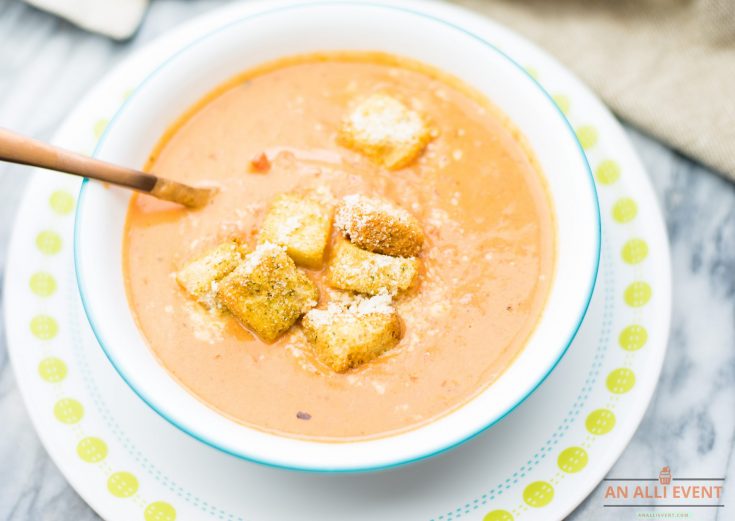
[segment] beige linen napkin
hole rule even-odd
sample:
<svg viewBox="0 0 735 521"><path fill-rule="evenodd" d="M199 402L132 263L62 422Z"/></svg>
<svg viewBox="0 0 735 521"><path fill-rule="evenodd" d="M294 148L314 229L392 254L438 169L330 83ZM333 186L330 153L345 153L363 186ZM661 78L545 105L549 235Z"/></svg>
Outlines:
<svg viewBox="0 0 735 521"><path fill-rule="evenodd" d="M130 37L138 27L147 7L148 0L24 0L28 3L36 7L53 13L87 30L104 34L118 40L122 40Z"/></svg>
<svg viewBox="0 0 735 521"><path fill-rule="evenodd" d="M453 2L485 14L523 34L554 55L586 81L619 116L662 140L674 148L735 179L735 0L453 0Z"/></svg>

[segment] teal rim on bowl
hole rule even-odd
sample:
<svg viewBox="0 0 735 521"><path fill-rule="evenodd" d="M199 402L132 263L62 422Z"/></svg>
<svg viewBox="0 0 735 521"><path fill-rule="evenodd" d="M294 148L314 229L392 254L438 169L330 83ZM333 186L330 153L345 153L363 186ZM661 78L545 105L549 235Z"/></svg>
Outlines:
<svg viewBox="0 0 735 521"><path fill-rule="evenodd" d="M104 150L117 125L136 102L145 98L148 86L192 51L229 31L252 22L285 16L291 24L294 16L307 20L309 16L335 11L337 16L346 16L351 9L364 13L365 18L373 10L386 19L393 13L400 18L415 18L417 23L433 25L483 46L487 52L522 74L525 81L535 89L555 112L557 128L560 123L566 131L564 138L576 146L580 172L584 170L587 194L584 199L590 206L588 229L590 236L589 261L585 268L584 291L580 291L576 308L561 342L553 346L553 353L547 354L549 363L526 382L522 390L516 392L514 398L490 417L479 420L459 434L433 443L429 440L426 450L398 453L372 463L366 460L336 464L327 455L305 462L281 457L272 450L262 450L254 445L242 446L218 438L207 426L182 416L180 408L174 411L156 391L151 391L150 383L138 379L121 350L110 331L112 313L100 311L103 294L97 290L105 278L90 283L90 279L100 277L84 259L90 259L85 229L90 227L89 201L90 189L97 190L87 179L82 184L77 207L74 234L74 264L81 299L89 323L106 356L129 387L158 414L183 431L206 444L234 456L274 467L314 472L354 472L383 469L403 465L442 453L467 441L495 424L521 404L550 374L566 352L576 335L588 308L594 288L600 260L601 236L600 211L592 173L574 131L547 92L519 65L504 53L482 38L457 25L406 7L360 2L324 2L288 5L243 17L198 38L171 56L151 73L126 100L109 123L94 152L95 157ZM303 450L322 451L311 442L282 438ZM411 431L386 438L402 437L427 428L420 427ZM183 101L177 110L181 113L192 104ZM211 82L210 90L226 79ZM441 419L453 416L454 411ZM119 209L113 209L117 216Z"/></svg>

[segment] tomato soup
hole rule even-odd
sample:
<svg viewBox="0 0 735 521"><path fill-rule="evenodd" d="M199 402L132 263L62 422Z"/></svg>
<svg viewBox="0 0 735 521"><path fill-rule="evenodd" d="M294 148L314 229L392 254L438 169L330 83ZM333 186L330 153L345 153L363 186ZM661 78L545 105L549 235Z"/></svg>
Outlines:
<svg viewBox="0 0 735 521"><path fill-rule="evenodd" d="M492 103L455 79L414 61L373 53L340 53L286 59L238 76L207 96L171 127L151 155L147 170L179 181L216 183L222 190L210 205L196 212L140 195L133 196L127 219L123 258L130 307L152 351L171 375L200 400L237 422L276 434L308 439L343 441L384 436L421 426L461 406L493 383L523 349L545 306L554 267L554 216L543 179L521 135ZM318 362L298 323L272 344L261 341L231 316L208 312L178 287L174 274L197 253L231 238L253 245L269 201L287 191L310 189L339 197L351 194L375 194L413 213L425 234L418 285L393 300L403 325L399 344L372 362L339 374ZM431 122L433 138L416 160L398 170L387 170L356 151L341 147L336 134L352 100L383 91L402 99ZM320 307L331 298L322 270L305 271L320 289ZM266 172L253 171L251 159L267 157L271 165Z"/></svg>

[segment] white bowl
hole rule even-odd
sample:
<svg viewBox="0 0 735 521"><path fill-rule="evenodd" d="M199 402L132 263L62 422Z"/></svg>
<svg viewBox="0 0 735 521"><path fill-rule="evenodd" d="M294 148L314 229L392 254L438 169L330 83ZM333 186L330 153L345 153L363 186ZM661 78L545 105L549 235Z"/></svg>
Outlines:
<svg viewBox="0 0 735 521"><path fill-rule="evenodd" d="M325 2L284 6L236 20L181 49L153 72L133 93L108 126L95 156L124 165L142 165L159 137L180 114L209 91L237 73L286 55L331 50L377 50L415 58L459 77L482 92L510 117L528 140L544 172L556 214L556 267L545 311L524 350L498 380L469 403L430 424L405 433L374 440L343 443L324 443L277 436L240 425L211 410L177 383L153 356L128 307L122 268L123 229L130 193L86 181L82 188L77 211L75 234L75 263L79 289L88 319L103 350L128 385L161 416L192 436L223 451L264 464L293 469L329 471L362 471L399 465L440 453L469 439L501 419L533 392L562 357L578 330L590 300L599 263L600 221L596 194L589 166L571 127L547 94L523 69L489 43L462 28L406 8L362 3Z"/></svg>

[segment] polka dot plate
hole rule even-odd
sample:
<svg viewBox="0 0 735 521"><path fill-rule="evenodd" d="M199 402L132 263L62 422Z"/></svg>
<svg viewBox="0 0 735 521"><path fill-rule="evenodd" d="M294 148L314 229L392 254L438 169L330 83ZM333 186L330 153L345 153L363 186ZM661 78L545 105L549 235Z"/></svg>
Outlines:
<svg viewBox="0 0 735 521"><path fill-rule="evenodd" d="M308 474L267 468L223 454L188 437L155 414L121 380L98 347L81 308L72 265L73 219L79 180L39 171L31 182L19 212L11 244L6 281L6 316L10 353L19 386L35 426L51 457L81 496L105 519L159 521L194 519L249 520L452 520L460 518L499 521L561 519L580 503L607 472L635 432L655 388L666 347L671 304L670 261L665 230L648 178L618 123L583 85L543 52L506 29L486 19L443 4L405 0L400 5L445 19L485 38L521 64L548 91L575 128L595 174L603 219L602 264L590 310L569 352L537 391L500 423L455 450L425 461L383 472L352 475ZM252 2L231 5L190 22L130 56L97 85L74 110L55 136L55 143L88 154L121 102L158 63L193 39L229 21L274 6Z"/></svg>

